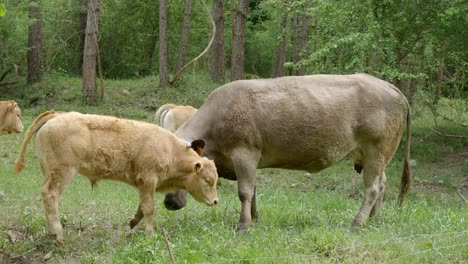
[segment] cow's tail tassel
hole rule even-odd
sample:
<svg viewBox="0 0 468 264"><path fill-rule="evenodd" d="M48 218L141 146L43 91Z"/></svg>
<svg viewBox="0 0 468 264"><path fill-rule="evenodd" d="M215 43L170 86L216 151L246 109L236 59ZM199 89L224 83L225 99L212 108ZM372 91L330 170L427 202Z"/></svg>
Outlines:
<svg viewBox="0 0 468 264"><path fill-rule="evenodd" d="M52 110L43 113L37 118L29 128L27 131L21 147L20 153L15 163L14 172L16 174L20 172L25 166L25 159L27 147L28 144L33 135L35 135L38 130L49 120L55 117L55 116L59 113Z"/></svg>
<svg viewBox="0 0 468 264"><path fill-rule="evenodd" d="M408 109L407 114L407 127L406 148L405 159L403 172L401 180L400 193L398 199L398 205L400 208L402 204L405 197L409 191L410 189L412 178L412 174L410 164L410 153L411 131L411 112L410 107L408 102L407 104Z"/></svg>

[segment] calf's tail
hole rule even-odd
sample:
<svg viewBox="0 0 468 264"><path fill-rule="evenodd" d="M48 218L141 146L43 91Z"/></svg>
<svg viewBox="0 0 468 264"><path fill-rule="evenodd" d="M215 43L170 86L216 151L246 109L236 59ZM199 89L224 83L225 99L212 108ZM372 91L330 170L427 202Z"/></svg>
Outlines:
<svg viewBox="0 0 468 264"><path fill-rule="evenodd" d="M164 119L164 118L170 110L174 108L176 106L173 104L164 104L156 111L155 116L155 124L162 127Z"/></svg>
<svg viewBox="0 0 468 264"><path fill-rule="evenodd" d="M27 146L29 142L33 135L37 134L36 133L46 122L55 117L60 113L55 111L51 110L53 111L48 111L41 114L33 123L29 128L27 131L21 147L20 153L15 163L14 172L16 174L20 172L25 166L25 158Z"/></svg>
<svg viewBox="0 0 468 264"><path fill-rule="evenodd" d="M404 167L401 179L400 193L399 194L398 201L398 205L400 208L402 204L405 197L409 191L412 179L412 174L410 164L410 152L411 130L411 111L410 106L407 100L406 101L408 110L407 111L407 118L406 116L407 128L406 145L405 156Z"/></svg>

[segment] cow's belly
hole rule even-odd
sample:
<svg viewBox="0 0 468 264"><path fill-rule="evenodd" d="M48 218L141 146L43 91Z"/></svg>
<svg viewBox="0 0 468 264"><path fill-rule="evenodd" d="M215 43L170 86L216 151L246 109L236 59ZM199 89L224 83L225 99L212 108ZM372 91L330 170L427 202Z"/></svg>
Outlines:
<svg viewBox="0 0 468 264"><path fill-rule="evenodd" d="M258 168L278 168L298 170L303 170L311 172L317 172L332 166L338 162L346 157L352 150L345 150L341 151L319 152L298 152L294 153L288 152L287 153L283 152L281 154L275 153L262 153L262 156L258 166Z"/></svg>

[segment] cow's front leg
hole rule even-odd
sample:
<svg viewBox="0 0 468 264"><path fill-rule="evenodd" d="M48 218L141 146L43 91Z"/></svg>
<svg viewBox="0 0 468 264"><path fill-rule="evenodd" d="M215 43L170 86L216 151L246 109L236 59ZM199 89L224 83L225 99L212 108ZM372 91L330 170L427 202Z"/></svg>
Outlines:
<svg viewBox="0 0 468 264"><path fill-rule="evenodd" d="M131 229L133 229L141 220L144 216L143 212L141 208L141 203L140 203L135 214L133 219L131 220L129 224Z"/></svg>
<svg viewBox="0 0 468 264"><path fill-rule="evenodd" d="M148 236L152 236L153 232L153 224L154 202L154 195L155 189L156 188L145 186L144 187L140 189L140 207L142 212L145 219L145 230Z"/></svg>
<svg viewBox="0 0 468 264"><path fill-rule="evenodd" d="M256 185L254 188L254 193L252 198L251 207L251 216L253 220L257 220L258 218L258 212L256 204Z"/></svg>
<svg viewBox="0 0 468 264"><path fill-rule="evenodd" d="M242 148L243 149L237 149L233 151L232 156L233 163L238 180L238 193L241 204L241 210L239 222L237 228L237 233L245 233L251 224L252 218L252 208L256 213L256 203L254 198L255 194L256 172L257 167L260 156L260 152L255 150L250 150Z"/></svg>

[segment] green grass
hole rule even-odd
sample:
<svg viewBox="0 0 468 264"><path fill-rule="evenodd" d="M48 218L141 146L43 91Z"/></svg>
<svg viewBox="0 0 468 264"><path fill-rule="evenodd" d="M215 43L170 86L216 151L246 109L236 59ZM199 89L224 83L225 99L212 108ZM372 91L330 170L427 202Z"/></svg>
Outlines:
<svg viewBox="0 0 468 264"><path fill-rule="evenodd" d="M219 185L220 205L213 207L206 207L190 198L185 208L175 212L166 211L162 203L163 193L155 196L155 237L147 237L141 224L134 233L126 236L126 226L138 206L138 192L128 185L110 181L101 181L93 192L87 178L77 176L62 195L60 213L65 233L65 249L57 248L47 235L40 191L42 179L34 148L30 145L27 156L27 166L20 175L13 175L12 170L24 133L0 136L0 263L36 263L46 261L53 263L170 263L170 258L161 229L166 230L177 263L464 263L468 262L468 242L467 205L458 197L457 190L468 197L467 138L445 136L431 132L434 127L433 118L425 109L417 106L413 125L412 158L417 161L413 171L415 181L412 191L401 209L396 206L402 166L403 150L399 150L387 169L388 184L382 216L369 222L360 230L350 232L348 228L361 203L362 195L362 176L355 173L351 161L344 161L315 175L299 171L266 169L258 171L257 201L260 218L245 235L237 236L235 231L240 209L235 183L222 179ZM157 88L157 81L154 77L136 80L106 80L106 98L100 106L89 107L81 104L81 79L59 76L48 76L47 80L31 88L21 86L8 93L1 92L2 100L6 94L19 102L23 110L25 127L29 126L39 113L50 109L112 115L152 122L154 112L159 105L169 102L199 106L216 85L209 82L205 76L190 75L176 88ZM437 129L448 135L466 135L467 114L457 114L453 121L439 120ZM443 101L443 114L450 117L450 101ZM44 90L48 92L47 97L40 93Z"/></svg>

